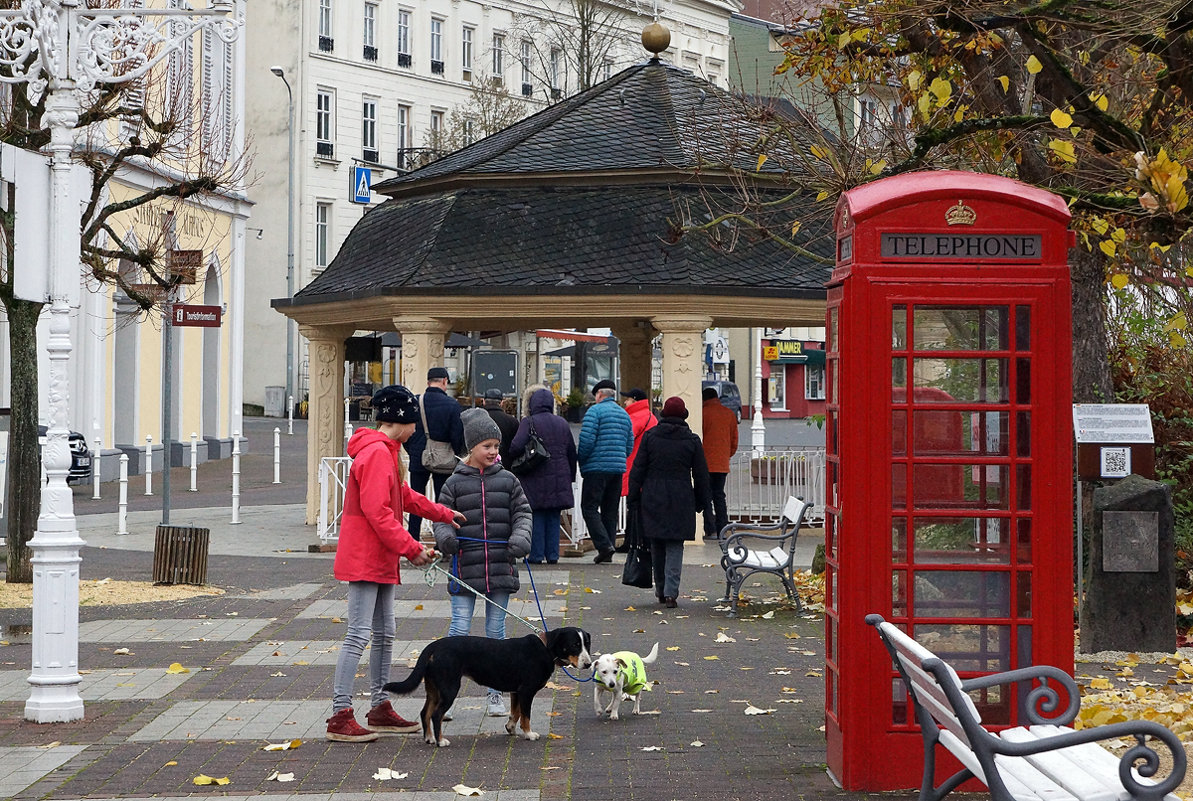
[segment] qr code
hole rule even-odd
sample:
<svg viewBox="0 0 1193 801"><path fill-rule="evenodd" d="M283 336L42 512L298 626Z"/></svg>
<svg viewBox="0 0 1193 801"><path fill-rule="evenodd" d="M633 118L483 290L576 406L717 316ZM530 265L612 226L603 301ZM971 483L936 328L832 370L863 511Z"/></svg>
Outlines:
<svg viewBox="0 0 1193 801"><path fill-rule="evenodd" d="M1101 476L1105 478L1119 478L1128 476L1131 471L1131 448L1119 447L1101 449Z"/></svg>

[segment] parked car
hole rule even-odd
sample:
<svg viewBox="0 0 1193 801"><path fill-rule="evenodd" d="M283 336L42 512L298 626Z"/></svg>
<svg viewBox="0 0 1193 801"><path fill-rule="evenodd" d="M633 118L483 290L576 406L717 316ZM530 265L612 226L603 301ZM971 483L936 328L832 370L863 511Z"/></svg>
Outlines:
<svg viewBox="0 0 1193 801"><path fill-rule="evenodd" d="M734 412L738 423L742 418L742 402L739 390L735 383L726 381L704 380L702 384L702 389L711 387L717 390L722 405Z"/></svg>
<svg viewBox="0 0 1193 801"><path fill-rule="evenodd" d="M92 457L84 437L80 432L70 431L68 435L68 440L72 458L72 462L67 477L67 483L88 481L92 475ZM44 445L47 435L47 426L41 425L38 428L39 448Z"/></svg>

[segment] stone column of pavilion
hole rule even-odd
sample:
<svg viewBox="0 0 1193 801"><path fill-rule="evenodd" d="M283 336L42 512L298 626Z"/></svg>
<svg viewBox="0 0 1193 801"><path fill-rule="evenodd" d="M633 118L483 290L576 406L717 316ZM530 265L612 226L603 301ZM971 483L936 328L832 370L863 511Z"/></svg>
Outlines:
<svg viewBox="0 0 1193 801"><path fill-rule="evenodd" d="M401 384L417 394L421 394L426 386L427 371L432 367L443 366L445 340L451 329L452 321L448 319L409 315L398 315L392 319L401 336Z"/></svg>
<svg viewBox="0 0 1193 801"><path fill-rule="evenodd" d="M687 422L692 431L700 436L702 432L702 382L704 374L703 355L704 331L712 325L712 318L707 316L687 315L658 315L651 318L652 326L662 334L662 400L675 395L682 398L689 412ZM703 516L698 514L697 533L698 538L703 530Z"/></svg>
<svg viewBox="0 0 1193 801"><path fill-rule="evenodd" d="M629 322L612 327L612 331L619 341L619 352L620 372L619 389L623 392L635 387L640 388L650 394L652 377L651 370L652 363L651 342L655 333L649 325Z"/></svg>
<svg viewBox="0 0 1193 801"><path fill-rule="evenodd" d="M343 456L345 447L343 417L345 340L354 333L354 328L346 326L321 326L301 325L298 332L309 341L309 389L307 467L307 496L306 523L313 526L317 521L320 500L319 483L319 466L322 458Z"/></svg>

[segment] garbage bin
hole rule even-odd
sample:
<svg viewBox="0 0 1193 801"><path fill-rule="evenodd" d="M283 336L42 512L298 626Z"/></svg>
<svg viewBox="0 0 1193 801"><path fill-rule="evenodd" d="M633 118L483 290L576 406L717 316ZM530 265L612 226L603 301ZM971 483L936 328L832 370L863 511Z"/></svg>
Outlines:
<svg viewBox="0 0 1193 801"><path fill-rule="evenodd" d="M153 580L154 584L190 584L201 585L206 583L207 564L209 543L209 529L186 526L158 525L156 531L154 547Z"/></svg>

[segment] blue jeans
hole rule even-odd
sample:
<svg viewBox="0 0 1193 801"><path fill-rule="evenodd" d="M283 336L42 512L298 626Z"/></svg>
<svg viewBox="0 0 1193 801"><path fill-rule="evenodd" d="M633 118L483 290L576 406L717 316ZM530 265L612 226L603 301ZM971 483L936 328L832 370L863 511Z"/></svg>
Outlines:
<svg viewBox="0 0 1193 801"><path fill-rule="evenodd" d="M533 510L532 521L532 542L528 560L532 563L539 563L545 559L552 562L559 560L559 543L561 510L557 509Z"/></svg>
<svg viewBox="0 0 1193 801"><path fill-rule="evenodd" d="M651 551L653 577L656 596L678 598L682 569L682 561L684 546L684 540L671 540L649 539Z"/></svg>
<svg viewBox="0 0 1193 801"><path fill-rule="evenodd" d="M333 683L333 713L351 707L354 678L365 647L372 637L372 647L369 663L371 706L377 706L390 697L382 689L388 678L396 627L393 608L395 585L353 580L348 586L348 630L338 657Z"/></svg>
<svg viewBox="0 0 1193 801"><path fill-rule="evenodd" d="M426 488L429 480L432 483L436 499L441 491L448 477L449 476L445 474L411 470L408 476L408 483L412 490L426 496ZM408 515L408 524L407 529L415 540L419 542L422 522L422 518L411 512Z"/></svg>
<svg viewBox="0 0 1193 801"><path fill-rule="evenodd" d="M470 633L473 615L477 598L465 588L459 593L450 596L452 616L448 636L464 636ZM503 607L508 607L510 592L494 591L486 594L485 625L485 633L487 637L495 639L505 639L505 626L506 612L494 604L499 604Z"/></svg>
<svg viewBox="0 0 1193 801"><path fill-rule="evenodd" d="M594 473L583 475L581 495L581 512L590 537L594 545L600 553L613 551L615 546L614 541L617 531L617 520L621 495L622 473Z"/></svg>

